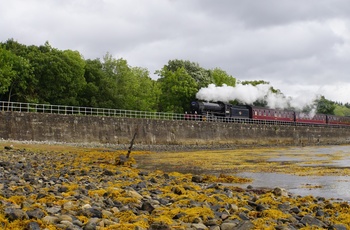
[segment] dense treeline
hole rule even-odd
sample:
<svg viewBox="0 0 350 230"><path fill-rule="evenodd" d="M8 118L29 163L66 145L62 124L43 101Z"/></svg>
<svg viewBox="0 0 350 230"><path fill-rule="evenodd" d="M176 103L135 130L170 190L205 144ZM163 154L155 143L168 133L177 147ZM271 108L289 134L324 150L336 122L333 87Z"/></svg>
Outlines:
<svg viewBox="0 0 350 230"><path fill-rule="evenodd" d="M231 86L236 86L236 79L220 68L206 69L193 62L181 60L171 60L155 73L160 77L156 80L152 79L148 70L141 67L131 67L124 58L116 59L108 53L101 59L85 59L78 51L66 50L59 50L52 47L47 41L44 45L38 46L33 45L27 46L10 39L0 44L0 101L13 101L52 104L123 109L149 111L173 112L180 113L187 111L191 100L195 99L196 94L200 88L213 84L220 86L224 84ZM348 104L344 106L322 98L318 103L320 112L329 113L339 112L343 115L350 115ZM264 80L263 81L243 82L245 84L265 84ZM271 88L274 93L280 93L279 91Z"/></svg>
<svg viewBox="0 0 350 230"><path fill-rule="evenodd" d="M212 83L219 85L225 84L235 86L236 79L229 75L224 71L218 68L211 70L204 69L196 63L180 60L171 60L161 69L156 72L159 77L156 81L152 79L148 70L141 67L131 67L124 58L116 59L108 53L101 59L85 60L78 51L66 50L62 51L52 47L48 42L40 46L27 46L10 39L4 43L0 43L0 100L67 105L99 107L151 111L177 112L182 113L187 109L191 100L195 99L195 95L200 88Z"/></svg>

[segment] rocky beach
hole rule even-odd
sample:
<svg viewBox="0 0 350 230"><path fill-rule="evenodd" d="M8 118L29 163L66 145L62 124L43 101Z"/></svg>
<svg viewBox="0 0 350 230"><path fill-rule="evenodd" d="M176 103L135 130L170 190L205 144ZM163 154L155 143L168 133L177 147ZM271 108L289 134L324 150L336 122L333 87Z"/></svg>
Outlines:
<svg viewBox="0 0 350 230"><path fill-rule="evenodd" d="M309 196L296 196L281 188L256 188L249 186L245 189L232 186L229 184L243 179L232 176L195 174L139 169L133 157L120 164L119 157L125 155L127 151L102 148L73 147L54 145L11 145L5 142L0 144L0 229L7 229L49 230L58 229L81 230L108 229L191 229L195 230L204 229L221 230L240 229L350 229L350 205L346 201ZM137 151L132 154L148 154L143 151Z"/></svg>

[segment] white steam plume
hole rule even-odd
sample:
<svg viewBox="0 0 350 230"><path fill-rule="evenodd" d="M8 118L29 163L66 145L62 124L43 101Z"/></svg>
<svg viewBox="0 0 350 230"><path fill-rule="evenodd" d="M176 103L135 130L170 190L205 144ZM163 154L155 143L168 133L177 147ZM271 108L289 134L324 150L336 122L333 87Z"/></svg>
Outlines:
<svg viewBox="0 0 350 230"><path fill-rule="evenodd" d="M196 95L197 99L201 100L210 101L217 101L228 102L233 100L237 100L244 104L252 105L254 101L261 100L266 100L268 108L274 108L285 109L291 107L300 110L307 106L312 107L313 105L313 101L317 98L314 96L306 95L304 94L295 98L287 97L281 94L272 93L270 89L272 85L266 84L260 84L255 86L251 85L246 85L238 84L234 87L225 85L221 86L215 86L214 84L210 84L207 88L202 88L198 91Z"/></svg>

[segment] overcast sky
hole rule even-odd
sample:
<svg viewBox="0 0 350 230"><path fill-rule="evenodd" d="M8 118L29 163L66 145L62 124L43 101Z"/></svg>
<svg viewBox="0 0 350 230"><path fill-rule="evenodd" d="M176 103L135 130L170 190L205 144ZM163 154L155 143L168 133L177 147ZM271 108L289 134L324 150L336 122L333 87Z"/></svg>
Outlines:
<svg viewBox="0 0 350 230"><path fill-rule="evenodd" d="M288 96L299 97L305 93L307 97L320 94L331 100L350 103L350 1L345 0L165 0L0 0L0 41L5 42L9 37L25 45L43 45L47 40L54 48L77 50L87 59L101 58L108 52L116 58L125 58L130 65L147 68L152 75L155 70L161 69L169 60L176 59L188 60L194 62L207 69L220 68L239 80L265 80Z"/></svg>

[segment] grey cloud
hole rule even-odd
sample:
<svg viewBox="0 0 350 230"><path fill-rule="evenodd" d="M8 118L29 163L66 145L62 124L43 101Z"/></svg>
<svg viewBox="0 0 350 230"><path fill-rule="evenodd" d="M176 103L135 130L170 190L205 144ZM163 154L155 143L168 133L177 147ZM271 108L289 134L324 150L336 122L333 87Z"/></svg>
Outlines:
<svg viewBox="0 0 350 230"><path fill-rule="evenodd" d="M328 94L330 99L348 101L341 87L347 85L348 81L350 50L350 30L349 21L350 3L346 0L312 0L308 1L292 0L220 0L216 1L208 0L119 0L49 0L45 1L33 0L22 1L18 0L0 0L0 41L13 38L21 43L40 45L47 41L59 49L79 50L85 58L101 58L107 51L117 58L123 57L130 65L143 67L149 69L151 74L172 59L182 59L197 62L206 69L218 67L240 80L267 80L287 94L294 94L301 89L308 88L311 92Z"/></svg>

